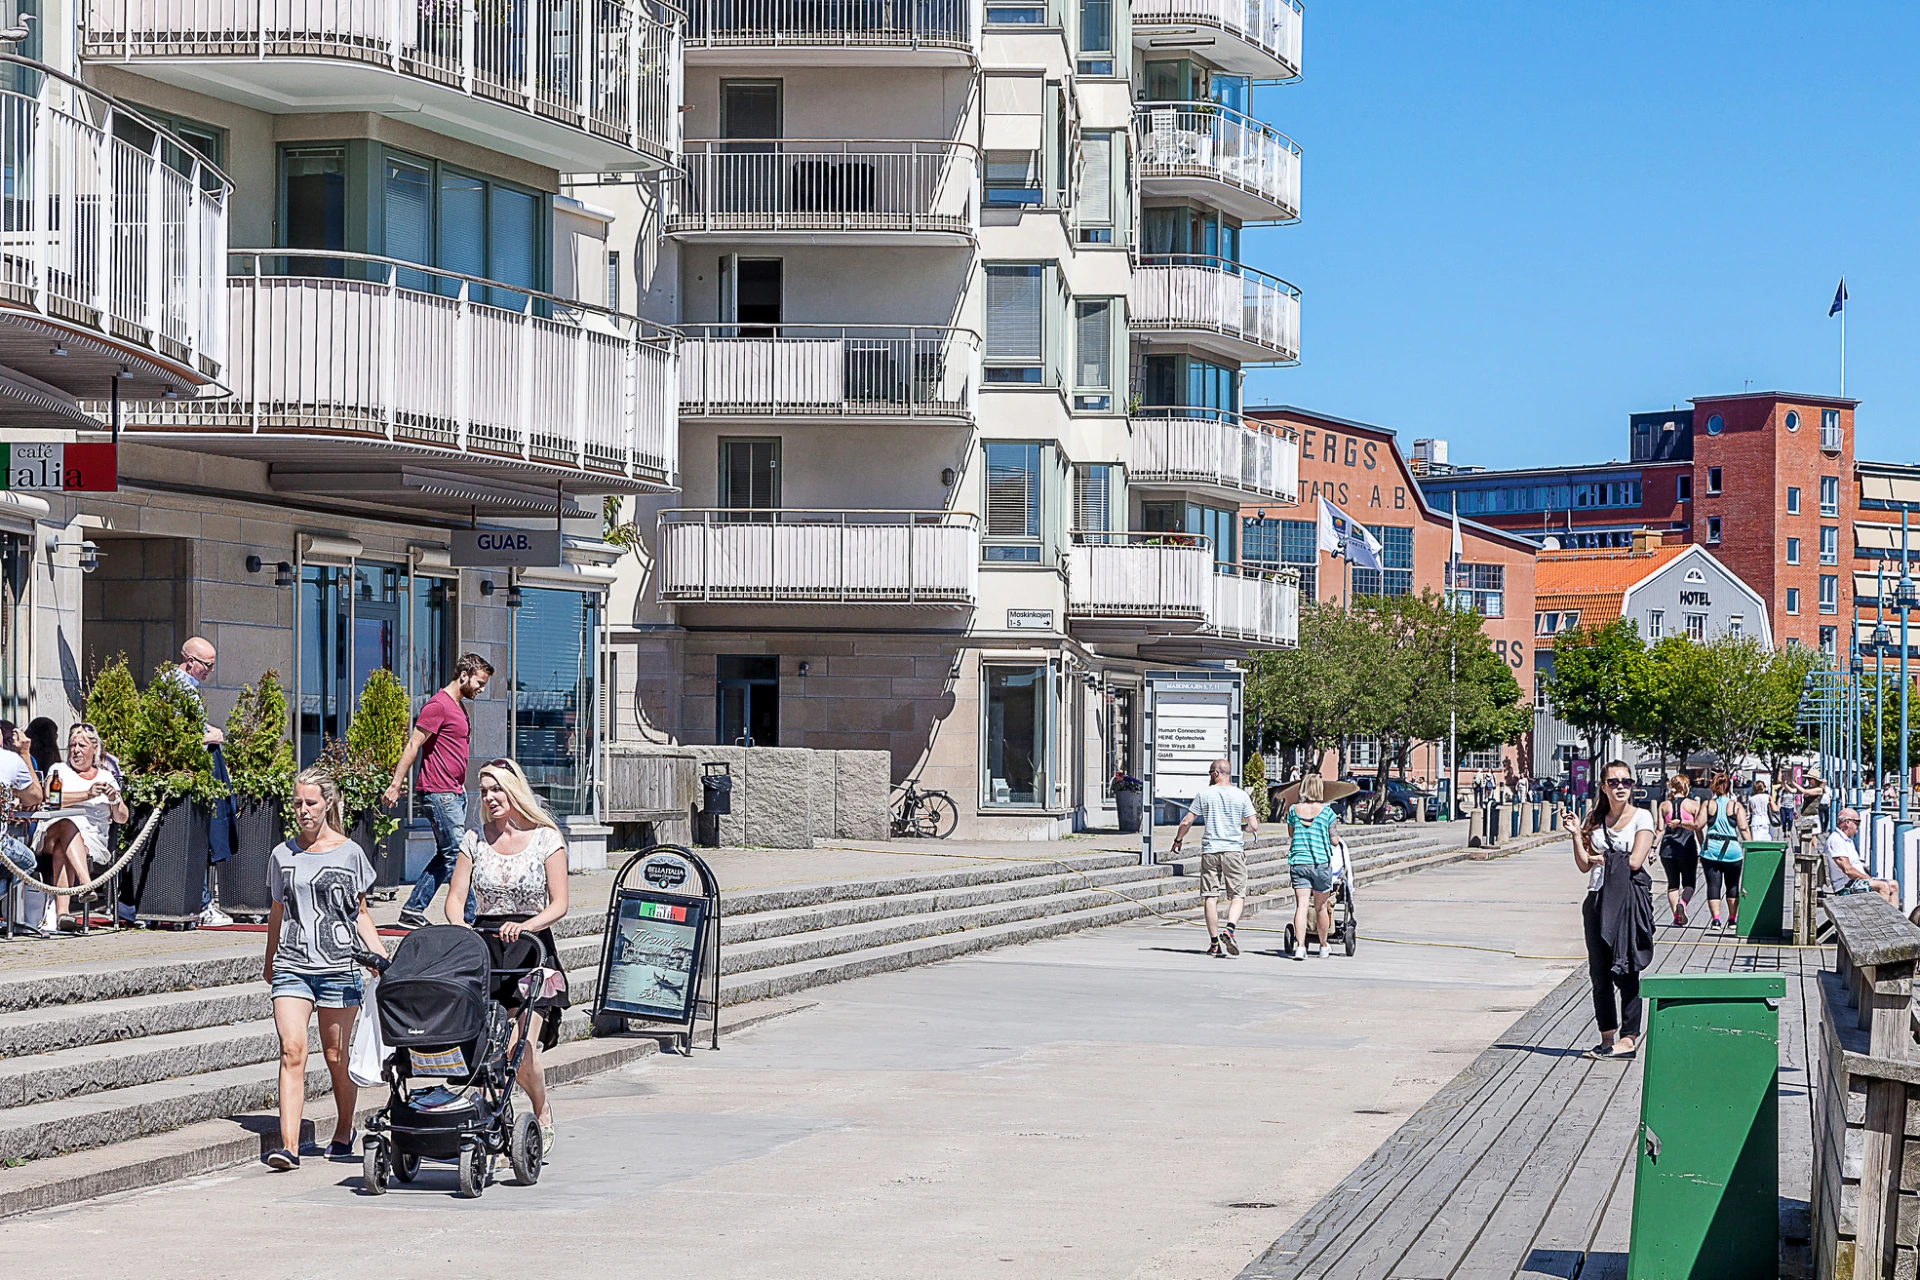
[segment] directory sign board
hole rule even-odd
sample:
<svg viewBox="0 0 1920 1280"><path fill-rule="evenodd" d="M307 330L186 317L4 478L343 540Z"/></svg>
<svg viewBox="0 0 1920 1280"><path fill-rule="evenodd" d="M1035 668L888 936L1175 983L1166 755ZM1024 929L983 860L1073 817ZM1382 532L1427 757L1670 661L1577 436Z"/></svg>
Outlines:
<svg viewBox="0 0 1920 1280"><path fill-rule="evenodd" d="M1229 761L1232 781L1237 785L1241 776L1242 673L1236 670L1148 671L1145 681L1146 755L1142 862L1152 862L1152 835L1157 801L1189 802L1207 784L1212 762L1223 757Z"/></svg>

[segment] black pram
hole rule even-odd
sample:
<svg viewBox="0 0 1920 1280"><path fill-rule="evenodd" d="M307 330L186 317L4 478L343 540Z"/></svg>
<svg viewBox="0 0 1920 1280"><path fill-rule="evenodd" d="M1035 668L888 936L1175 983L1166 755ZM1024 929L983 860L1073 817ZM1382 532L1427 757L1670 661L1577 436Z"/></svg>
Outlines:
<svg viewBox="0 0 1920 1280"><path fill-rule="evenodd" d="M363 1184L369 1194L384 1194L390 1176L412 1183L422 1158L457 1162L461 1195L478 1198L489 1180L494 1155L506 1153L521 1185L537 1183L542 1163L542 1133L534 1115L513 1113L513 1084L531 1022L558 963L541 953L529 969L495 973L487 940L473 929L447 925L414 929L385 963L370 953L357 953L355 958L383 973L373 996L388 1055L382 1072L390 1086L390 1101L365 1124ZM520 974L521 1006L513 1016L493 997L499 978Z"/></svg>

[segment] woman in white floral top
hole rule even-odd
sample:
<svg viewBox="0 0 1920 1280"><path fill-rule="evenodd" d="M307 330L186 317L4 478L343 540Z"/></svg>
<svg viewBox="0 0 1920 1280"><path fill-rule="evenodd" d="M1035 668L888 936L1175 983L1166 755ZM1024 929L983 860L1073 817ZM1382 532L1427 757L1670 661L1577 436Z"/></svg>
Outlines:
<svg viewBox="0 0 1920 1280"><path fill-rule="evenodd" d="M567 850L556 821L540 802L517 764L500 758L481 768L477 778L484 821L481 832L468 831L463 838L451 882L446 916L450 924L465 925L464 909L470 885L478 903L474 926L488 939L496 969L526 969L541 955L558 964L551 928L568 910ZM543 1151L552 1151L554 1127L539 1049L557 1044L560 1009L544 1008L541 1035L523 1054L517 1077L542 1128ZM511 1009L521 1005L517 976L508 976L495 988L494 997Z"/></svg>

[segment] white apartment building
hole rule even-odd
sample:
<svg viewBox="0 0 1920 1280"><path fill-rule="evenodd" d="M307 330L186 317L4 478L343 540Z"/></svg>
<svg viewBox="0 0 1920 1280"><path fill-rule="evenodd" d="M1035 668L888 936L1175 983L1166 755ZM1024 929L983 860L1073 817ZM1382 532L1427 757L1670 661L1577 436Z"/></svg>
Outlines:
<svg viewBox="0 0 1920 1280"><path fill-rule="evenodd" d="M118 490L0 495L0 715L77 719L87 673L119 652L145 677L197 631L219 648L207 702L222 717L238 687L271 667L292 687L302 761L344 730L369 672L392 669L419 705L467 649L489 656L499 674L475 713L475 756L514 753L589 853L602 836L594 818L604 606L614 551L600 543L602 496L673 492L679 485L675 334L606 305L608 216L561 193L565 174L656 172L680 162L680 13L639 0L14 0L11 17L32 19L20 52L53 68L0 64L0 164L7 178L0 246L0 413L17 463L23 444L108 442L118 386ZM452 531L477 525L555 525L575 535L557 568L464 571L449 564Z"/></svg>
<svg viewBox="0 0 1920 1280"><path fill-rule="evenodd" d="M642 495L625 509L643 545L622 562L608 609L614 735L648 741L890 750L895 777L948 789L959 803L961 836L1044 837L1111 818L1110 776L1140 770L1144 672L1234 659L1294 641L1298 603L1291 578L1239 565L1240 505L1295 502L1298 446L1289 432L1240 418L1240 370L1298 359L1298 293L1240 260L1244 227L1298 218L1299 149L1250 115L1253 84L1298 77L1301 8L1285 0L860 0L695 0L686 17L680 170L660 180L608 178L572 189L583 202L615 211L616 287L634 289L641 313L680 328L678 493Z"/></svg>

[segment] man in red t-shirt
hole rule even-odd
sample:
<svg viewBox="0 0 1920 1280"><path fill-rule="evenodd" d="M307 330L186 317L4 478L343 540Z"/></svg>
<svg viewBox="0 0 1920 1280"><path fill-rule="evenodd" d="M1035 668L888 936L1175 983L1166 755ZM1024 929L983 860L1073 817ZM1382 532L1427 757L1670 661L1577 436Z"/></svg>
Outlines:
<svg viewBox="0 0 1920 1280"><path fill-rule="evenodd" d="M463 704L483 691L493 674L493 666L477 654L469 653L458 659L454 680L429 698L421 710L383 799L389 809L395 805L417 758L420 764L417 791L425 802L437 849L416 883L398 919L402 927L416 928L428 924L426 911L442 883L451 879L466 822L466 778L471 734L469 717ZM475 917L475 902L470 891L465 914L469 924Z"/></svg>

